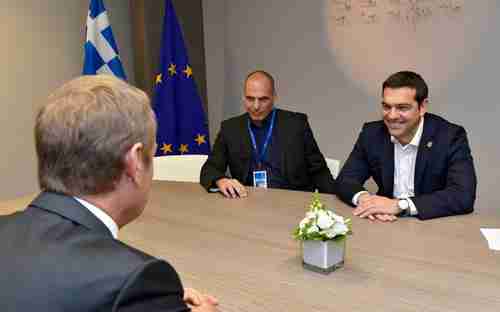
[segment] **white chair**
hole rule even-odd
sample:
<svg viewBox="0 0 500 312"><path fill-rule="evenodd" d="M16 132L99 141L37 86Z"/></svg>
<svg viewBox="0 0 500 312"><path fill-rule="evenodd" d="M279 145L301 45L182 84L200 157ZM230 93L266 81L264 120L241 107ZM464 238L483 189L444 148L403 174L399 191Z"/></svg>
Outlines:
<svg viewBox="0 0 500 312"><path fill-rule="evenodd" d="M208 155L175 155L171 156L164 156L154 157L153 161L154 171L153 180L179 181L182 182L199 182L201 168L207 159Z"/></svg>
<svg viewBox="0 0 500 312"><path fill-rule="evenodd" d="M338 175L340 170L340 161L335 159L329 158L325 158L327 165L333 177L333 178L337 178Z"/></svg>

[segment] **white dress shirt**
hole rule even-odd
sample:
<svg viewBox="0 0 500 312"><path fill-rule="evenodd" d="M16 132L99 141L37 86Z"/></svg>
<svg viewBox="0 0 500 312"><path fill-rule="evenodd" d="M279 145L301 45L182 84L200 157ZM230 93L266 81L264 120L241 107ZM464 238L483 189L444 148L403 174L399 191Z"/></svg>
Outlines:
<svg viewBox="0 0 500 312"><path fill-rule="evenodd" d="M99 208L88 202L82 199L77 197L72 197L75 199L85 207L107 227L111 233L114 238L117 239L118 231L118 227L115 221L105 212Z"/></svg>
<svg viewBox="0 0 500 312"><path fill-rule="evenodd" d="M415 196L414 187L415 167L418 148L422 136L423 130L424 119L422 116L417 131L409 144L403 146L395 137L391 136L391 141L394 145L394 177L393 198L406 199L409 203L410 215L417 215L418 213L414 202L409 198ZM358 202L359 196L367 191L362 191L355 194L352 200L353 204L357 206Z"/></svg>
<svg viewBox="0 0 500 312"><path fill-rule="evenodd" d="M410 211L410 215L416 215L418 212L414 203L410 198L414 196L414 187L415 167L419 144L422 136L423 130L424 119L422 116L417 131L411 141L407 145L403 146L395 137L391 136L391 140L394 144L394 181L393 196L394 198L407 199L409 203Z"/></svg>

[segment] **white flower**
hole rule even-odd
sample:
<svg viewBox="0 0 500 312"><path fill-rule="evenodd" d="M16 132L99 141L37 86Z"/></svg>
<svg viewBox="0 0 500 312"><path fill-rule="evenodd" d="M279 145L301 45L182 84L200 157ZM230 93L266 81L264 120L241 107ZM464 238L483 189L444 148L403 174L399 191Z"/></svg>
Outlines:
<svg viewBox="0 0 500 312"><path fill-rule="evenodd" d="M319 211L318 214L317 224L319 228L323 229L327 229L331 227L334 223L334 220L329 216L327 212L323 211Z"/></svg>
<svg viewBox="0 0 500 312"><path fill-rule="evenodd" d="M332 229L336 234L337 235L343 235L347 234L348 230L348 227L343 223L335 223Z"/></svg>
<svg viewBox="0 0 500 312"><path fill-rule="evenodd" d="M334 222L345 224L345 220L344 217L338 215L333 213L333 214L332 218L336 221Z"/></svg>
<svg viewBox="0 0 500 312"><path fill-rule="evenodd" d="M327 230L322 233L323 234L324 234L330 239L334 238L337 234L335 232L333 228L331 228Z"/></svg>
<svg viewBox="0 0 500 312"><path fill-rule="evenodd" d="M305 217L305 218L301 220L299 224L299 228L302 230L310 221L311 219L307 217Z"/></svg>
<svg viewBox="0 0 500 312"><path fill-rule="evenodd" d="M348 231L348 229L346 225L339 223L335 223L332 227L322 232L330 239L332 239L337 236L342 235L346 235Z"/></svg>
<svg viewBox="0 0 500 312"><path fill-rule="evenodd" d="M312 225L309 229L308 227L307 234L309 234L315 233L319 232L320 229L315 225Z"/></svg>
<svg viewBox="0 0 500 312"><path fill-rule="evenodd" d="M305 218L310 219L312 219L316 217L316 214L314 212L308 211L307 213L306 211L306 215Z"/></svg>
<svg viewBox="0 0 500 312"><path fill-rule="evenodd" d="M301 240L315 239L328 240L335 239L335 237L340 236L347 235L351 226L350 219L338 215L332 210L326 208L319 199L319 194L315 193L313 196L313 200L309 207L311 209L305 213L305 217L301 220L298 226L294 231L294 235L296 239Z"/></svg>

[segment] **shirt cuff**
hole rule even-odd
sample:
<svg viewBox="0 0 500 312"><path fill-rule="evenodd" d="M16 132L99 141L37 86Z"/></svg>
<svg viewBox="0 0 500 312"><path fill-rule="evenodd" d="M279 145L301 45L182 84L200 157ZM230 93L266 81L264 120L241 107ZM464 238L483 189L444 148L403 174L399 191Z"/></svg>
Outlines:
<svg viewBox="0 0 500 312"><path fill-rule="evenodd" d="M418 215L418 212L415 205L411 199L412 198L406 198L406 200L407 200L409 204L410 214L412 216Z"/></svg>
<svg viewBox="0 0 500 312"><path fill-rule="evenodd" d="M369 192L367 191L361 191L357 193L353 196L352 201L353 205L356 206L358 205L358 202L359 198L361 195L366 193L369 194Z"/></svg>

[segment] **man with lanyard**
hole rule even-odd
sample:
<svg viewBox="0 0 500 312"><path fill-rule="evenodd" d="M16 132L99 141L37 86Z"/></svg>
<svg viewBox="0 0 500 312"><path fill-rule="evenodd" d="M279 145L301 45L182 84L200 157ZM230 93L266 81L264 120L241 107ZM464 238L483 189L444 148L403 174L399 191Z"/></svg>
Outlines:
<svg viewBox="0 0 500 312"><path fill-rule="evenodd" d="M245 80L244 93L244 102L245 114L223 121L211 154L202 168L200 176L200 183L209 191L219 191L228 198L244 197L248 194L243 185L309 191L316 189L324 193L335 193L337 186L317 145L305 114L276 109L274 103L276 96L274 80L269 73L259 70L249 74ZM225 175L228 167L231 175Z"/></svg>

